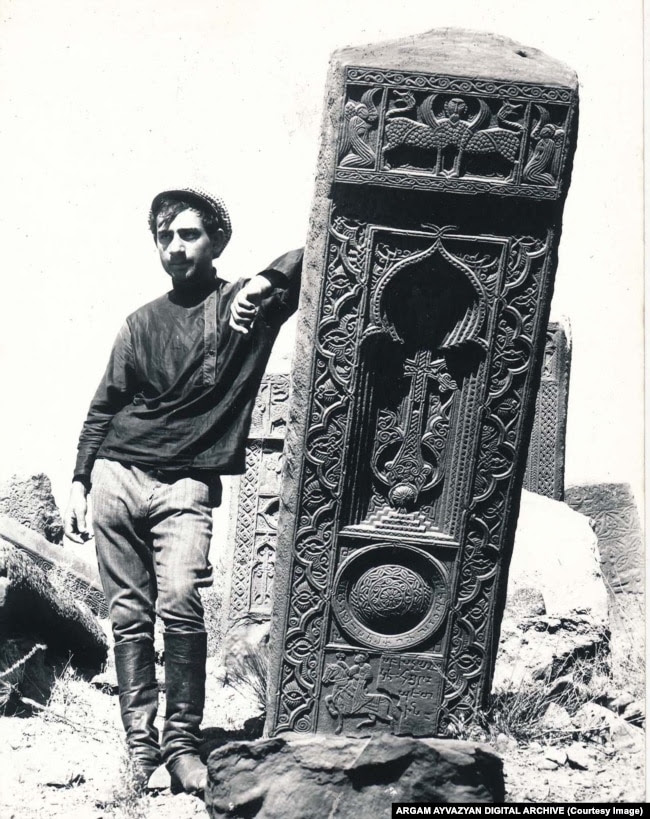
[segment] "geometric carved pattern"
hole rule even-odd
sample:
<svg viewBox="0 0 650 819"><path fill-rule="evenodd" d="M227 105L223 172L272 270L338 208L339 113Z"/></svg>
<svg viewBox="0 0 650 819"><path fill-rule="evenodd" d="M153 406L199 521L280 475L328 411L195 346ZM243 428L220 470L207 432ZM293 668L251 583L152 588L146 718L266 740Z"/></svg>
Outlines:
<svg viewBox="0 0 650 819"><path fill-rule="evenodd" d="M234 553L229 606L226 607L228 624L247 614L263 619L269 619L271 612L276 547L279 482L282 449L285 431L289 378L284 374L270 374L264 376L255 404L246 451L246 472L240 477L234 540Z"/></svg>
<svg viewBox="0 0 650 819"><path fill-rule="evenodd" d="M57 548L46 542L41 546L39 542L40 538L29 532L20 531L23 527L7 518L3 525L0 535L0 544L7 542L16 548L32 562L50 576L50 581L54 583L56 587L61 586L71 593L76 600L87 605L96 616L103 618L108 617L108 607L105 595L97 583L79 572L71 565L56 555Z"/></svg>
<svg viewBox="0 0 650 819"><path fill-rule="evenodd" d="M576 88L522 84L346 66L334 61L329 99L340 98L340 109L328 108L322 156L334 166L318 170L330 184L319 183L312 224L313 248L308 248L303 314L287 444L272 639L272 675L267 729L271 735L283 732L386 732L424 736L454 734L457 723L471 720L490 690L529 434L540 376L563 204L575 142Z"/></svg>
<svg viewBox="0 0 650 819"><path fill-rule="evenodd" d="M477 699L476 685L486 668L492 637L488 614L497 578L498 557L503 547L507 502L514 475L513 455L520 433L521 409L532 388L533 373L531 352L541 331L536 307L547 285L548 237L472 237L434 228L405 236L417 256L436 245L440 253L467 265L480 284L491 313L475 325L465 314L459 320L474 339L493 351L488 374L484 362L476 365L485 387L478 459L473 485L453 486L458 474L448 480L448 496L470 492L465 517L443 493L419 506L428 512L428 528L421 538L441 547L453 544L457 565L453 578L457 601L438 640L449 646L446 661L435 650L421 657L423 663L437 661L439 708L430 710L433 724L420 724L420 733L436 733L445 728L445 715L473 710ZM405 235L394 230L392 253L385 246L391 232L379 225L361 224L332 212L331 237L323 295L314 362L315 382L309 410L310 423L304 445L301 512L294 536L292 583L286 619L288 626L282 670L281 697L276 730L313 731L318 724L316 702L319 685L319 660L329 641L328 612L336 537L336 520L345 512L340 507L344 490L344 465L354 464L354 457L341 458L341 452L349 452L350 404L346 397L355 392L354 380L359 371L359 340L380 333L368 303L370 293L383 289L392 269L410 257L400 252ZM335 594L334 612L345 632L331 636L333 646L347 633L363 646L409 647L435 637L435 624L440 621L426 610L416 625L406 630L405 645L391 635L373 637L358 616L354 627L342 620L341 581ZM468 419L479 410L477 375L469 374L457 396L456 413ZM370 522L361 514L340 535L361 536ZM442 561L446 550L438 549L431 557ZM401 423L402 438L408 435L408 423ZM442 598L451 595L450 580ZM453 327L445 343L454 342ZM384 504L390 509L389 493Z"/></svg>
<svg viewBox="0 0 650 819"><path fill-rule="evenodd" d="M356 550L341 564L334 582L332 605L334 615L343 631L362 645L375 648L414 648L425 641L438 630L447 611L449 602L448 581L444 568L426 552L415 547L389 544L376 544Z"/></svg>
<svg viewBox="0 0 650 819"><path fill-rule="evenodd" d="M534 420L529 444L527 466L524 481L524 489L558 500L564 500L564 469L567 413L571 357L571 346L564 328L559 323L549 323L547 332L541 381L537 397Z"/></svg>
<svg viewBox="0 0 650 819"><path fill-rule="evenodd" d="M643 595L645 588L645 572L643 531L633 494L628 484L594 484L567 487L566 502L573 509L587 516L597 536L602 570L610 594L623 592Z"/></svg>

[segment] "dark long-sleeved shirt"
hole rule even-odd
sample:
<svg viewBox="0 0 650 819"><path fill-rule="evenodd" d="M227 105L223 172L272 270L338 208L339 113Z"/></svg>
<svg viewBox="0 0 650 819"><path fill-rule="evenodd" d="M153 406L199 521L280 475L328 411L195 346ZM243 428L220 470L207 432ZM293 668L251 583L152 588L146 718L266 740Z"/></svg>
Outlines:
<svg viewBox="0 0 650 819"><path fill-rule="evenodd" d="M302 249L281 256L262 272L274 286L269 296L262 300L258 315L249 334L238 333L229 326L231 304L247 280L230 283L216 277L199 287L176 288L128 316L115 341L106 371L93 398L80 436L74 477L88 484L95 457L103 457L131 465L174 471L201 469L225 475L244 472L246 439L256 394L279 327L297 307L302 257Z"/></svg>

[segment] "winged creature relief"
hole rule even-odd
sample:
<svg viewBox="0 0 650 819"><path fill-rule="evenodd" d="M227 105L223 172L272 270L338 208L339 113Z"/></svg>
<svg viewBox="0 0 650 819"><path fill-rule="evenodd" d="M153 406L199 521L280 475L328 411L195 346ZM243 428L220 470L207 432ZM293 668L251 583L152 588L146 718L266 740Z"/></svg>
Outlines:
<svg viewBox="0 0 650 819"><path fill-rule="evenodd" d="M479 99L479 109L473 117L468 118L468 104L460 97L451 97L444 102L441 115L435 113L436 94L426 97L417 109L417 119L402 114L415 108L416 102L413 93L396 91L395 98L386 113L385 140L382 149L382 157L386 168L391 169L391 164L386 155L389 151L406 146L435 151L436 159L433 171L436 176L458 177L461 173L461 164L465 154L496 154L513 163L513 172L518 159L523 123L519 121L521 105L505 101L495 114L483 99ZM444 169L444 152L451 148L456 150L451 169Z"/></svg>

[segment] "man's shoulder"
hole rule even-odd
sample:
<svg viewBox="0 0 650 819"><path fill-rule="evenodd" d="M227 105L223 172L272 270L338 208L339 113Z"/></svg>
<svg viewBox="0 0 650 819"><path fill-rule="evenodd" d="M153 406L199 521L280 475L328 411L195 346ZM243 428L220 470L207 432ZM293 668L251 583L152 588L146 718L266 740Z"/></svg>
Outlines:
<svg viewBox="0 0 650 819"><path fill-rule="evenodd" d="M148 318L166 309L170 303L170 292L168 292L144 304L128 315L126 321L130 325L143 319Z"/></svg>

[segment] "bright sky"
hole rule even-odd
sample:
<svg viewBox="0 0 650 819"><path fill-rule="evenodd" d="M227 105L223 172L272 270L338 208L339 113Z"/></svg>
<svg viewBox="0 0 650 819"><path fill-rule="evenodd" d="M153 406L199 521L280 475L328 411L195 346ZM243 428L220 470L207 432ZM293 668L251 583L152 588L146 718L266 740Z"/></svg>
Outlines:
<svg viewBox="0 0 650 819"><path fill-rule="evenodd" d="M310 207L328 55L336 47L382 40L449 25L495 31L542 50L576 68L581 81L580 133L571 191L567 202L553 312L570 316L574 343L566 470L567 482L628 481L639 494L642 476L642 168L641 3L636 0L525 0L521 2L334 0L327 3L196 0L177 2L81 0L2 0L0 7L0 169L5 193L0 202L0 229L5 286L0 311L0 371L3 382L0 477L43 470L52 477L58 502L65 504L79 430L117 330L127 313L168 289L145 224L150 198L161 188L195 179L223 194L234 220L234 236L220 269L227 276L250 275L284 250L303 244ZM274 365L286 367L292 344L292 326L285 331Z"/></svg>

